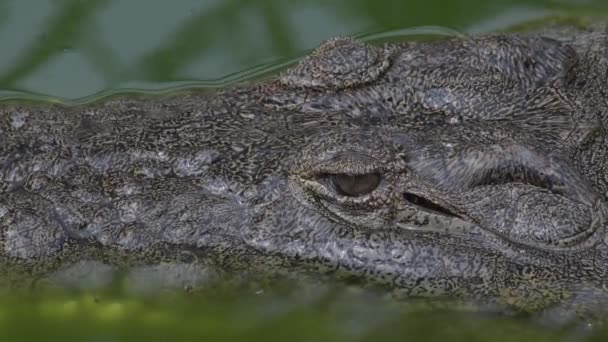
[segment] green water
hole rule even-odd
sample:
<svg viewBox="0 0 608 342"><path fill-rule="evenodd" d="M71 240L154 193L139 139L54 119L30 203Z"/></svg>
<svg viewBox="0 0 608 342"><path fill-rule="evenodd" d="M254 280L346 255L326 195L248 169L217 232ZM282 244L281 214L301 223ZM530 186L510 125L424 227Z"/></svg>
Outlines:
<svg viewBox="0 0 608 342"><path fill-rule="evenodd" d="M576 341L586 340L605 341L606 332L586 325L551 327L534 325L523 321L496 316L461 313L457 315L445 310L402 309L390 303L375 301L347 291L323 289L304 293L263 295L243 295L236 297L200 297L195 300L181 296L163 296L152 298L128 298L111 294L73 294L55 293L51 296L4 298L0 303L0 338L5 341L17 339L65 341L65 338L81 341L85 338L107 341L140 339L172 341L176 340L293 341L375 341L398 340L413 341L503 341L531 342Z"/></svg>
<svg viewBox="0 0 608 342"><path fill-rule="evenodd" d="M221 86L272 70L282 63L300 55L328 37L339 35L363 35L419 26L444 26L468 33L484 32L504 29L524 22L558 14L581 15L608 13L608 2L601 0L461 0L457 1L441 0L407 1L393 0L300 0L296 1L274 0L77 0L1 0L0 5L0 37L3 47L0 57L0 96L21 96L25 92L73 100L104 92L130 89L155 90L194 85Z"/></svg>
<svg viewBox="0 0 608 342"><path fill-rule="evenodd" d="M3 47L0 57L0 98L48 97L68 101L88 100L102 94L126 91L155 91L187 87L221 87L250 78L271 74L329 37L339 35L352 35L360 37L408 37L412 31L425 33L441 31L440 26L468 33L495 31L556 16L608 15L608 2L604 0L464 0L399 1L395 0L171 0L0 0L0 37ZM307 291L295 290L274 293L266 290L189 295L167 294L151 297L135 296L119 289L114 291L82 292L0 293L0 341L34 338L62 340L67 336L75 340L111 341L136 337L158 339L207 337L213 340L405 340L508 341L607 340L608 334L605 329L580 324L563 326L540 324L525 317L512 317L441 310L404 309L378 297L344 290L318 289Z"/></svg>

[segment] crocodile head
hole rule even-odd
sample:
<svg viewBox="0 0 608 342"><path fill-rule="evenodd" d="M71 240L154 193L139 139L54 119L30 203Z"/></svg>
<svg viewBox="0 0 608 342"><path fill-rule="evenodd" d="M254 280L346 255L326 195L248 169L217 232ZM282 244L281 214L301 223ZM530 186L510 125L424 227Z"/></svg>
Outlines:
<svg viewBox="0 0 608 342"><path fill-rule="evenodd" d="M344 38L330 40L279 78L214 94L182 94L160 99L120 99L80 107L3 105L0 130L8 142L0 147L1 178L0 225L3 231L2 262L44 272L60 269L67 263L94 260L119 265L178 262L185 252L204 264L209 260L221 267L295 273L325 273L387 288L406 296L445 296L514 304L528 309L557 303L579 311L608 304L608 252L606 233L607 156L606 113L604 36L595 32L551 32L559 40L538 36L496 36L375 46Z"/></svg>
<svg viewBox="0 0 608 342"><path fill-rule="evenodd" d="M603 75L607 60L593 51L604 51L603 35L594 30L557 40L539 36L502 36L375 47L347 39L331 39L280 78L272 91L263 90L258 102L273 110L287 107L295 112L266 113L271 119L257 127L269 127L277 144L288 146L277 161L259 174L273 174L263 186L269 196L249 223L245 240L255 249L292 258L298 262L389 287L406 296L455 296L496 300L534 309L557 303L573 309L605 306L608 282L606 222L607 177L600 170L606 169L606 111ZM271 151L275 143L263 142L243 160L253 160L260 151Z"/></svg>

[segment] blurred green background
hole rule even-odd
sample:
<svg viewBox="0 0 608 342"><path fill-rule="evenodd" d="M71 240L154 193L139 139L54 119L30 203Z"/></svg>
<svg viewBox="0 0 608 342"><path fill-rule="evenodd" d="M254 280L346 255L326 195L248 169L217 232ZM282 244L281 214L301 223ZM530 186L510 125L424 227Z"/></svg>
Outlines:
<svg viewBox="0 0 608 342"><path fill-rule="evenodd" d="M14 92L34 93L75 100L101 92L124 89L155 90L187 85L220 86L271 70L278 63L295 57L314 47L322 40L337 35L358 35L428 25L445 26L469 33L486 32L557 14L579 15L608 13L608 0L426 0L420 1L376 0L130 0L0 0L0 37L3 47L0 57L0 95L10 96Z"/></svg>
<svg viewBox="0 0 608 342"><path fill-rule="evenodd" d="M608 13L608 0L402 0L110 0L0 0L0 98L13 97L47 96L68 100L91 98L106 92L164 90L187 86L219 87L272 72L318 45L320 41L336 35L352 35L360 37L383 32L396 39L407 29L422 26L442 26L468 33L489 32L555 16L602 16ZM512 318L438 311L404 311L374 296L319 289L306 294L297 289L287 294L274 294L270 291L234 292L227 296L201 295L193 297L173 294L144 299L119 290L109 293L58 292L16 294L0 291L0 341L25 340L71 340L102 341L131 340L135 337L160 340L207 338L211 340L387 340L394 339L416 341L555 341L608 340L606 329L595 330L584 323L566 326L540 325L525 318Z"/></svg>

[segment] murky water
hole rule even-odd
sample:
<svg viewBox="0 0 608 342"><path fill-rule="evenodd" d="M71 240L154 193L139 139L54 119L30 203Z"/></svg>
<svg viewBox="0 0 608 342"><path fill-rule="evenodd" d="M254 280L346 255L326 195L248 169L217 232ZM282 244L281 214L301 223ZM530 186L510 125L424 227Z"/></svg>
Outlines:
<svg viewBox="0 0 608 342"><path fill-rule="evenodd" d="M472 0L450 1L435 0L413 1L383 0L172 0L62 0L50 1L28 0L2 0L0 4L0 37L3 47L0 57L0 98L39 98L72 102L88 101L104 94L128 91L154 92L192 87L216 88L275 73L327 38L338 35L349 35L372 41L414 39L495 31L555 16L608 15L608 2L604 0ZM580 324L573 326L541 326L526 319L450 312L415 308L404 309L377 296L341 289L316 288L307 290L269 291L265 288L192 297L169 294L153 297L134 296L118 284L113 291L89 292L58 292L0 295L0 340L22 337L54 339L94 336L94 340L115 340L132 337L177 338L209 337L214 339L263 340L270 338L296 340L382 340L386 339L488 341L538 341L608 339L608 333Z"/></svg>

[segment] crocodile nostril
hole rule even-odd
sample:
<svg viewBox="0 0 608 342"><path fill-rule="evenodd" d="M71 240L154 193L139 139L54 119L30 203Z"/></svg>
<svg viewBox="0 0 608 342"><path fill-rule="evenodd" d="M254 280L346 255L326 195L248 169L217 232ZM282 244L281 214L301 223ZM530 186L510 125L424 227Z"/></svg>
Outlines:
<svg viewBox="0 0 608 342"><path fill-rule="evenodd" d="M414 206L422 209L426 211L447 216L460 217L449 210L427 199L412 193L406 192L403 195L404 200Z"/></svg>

